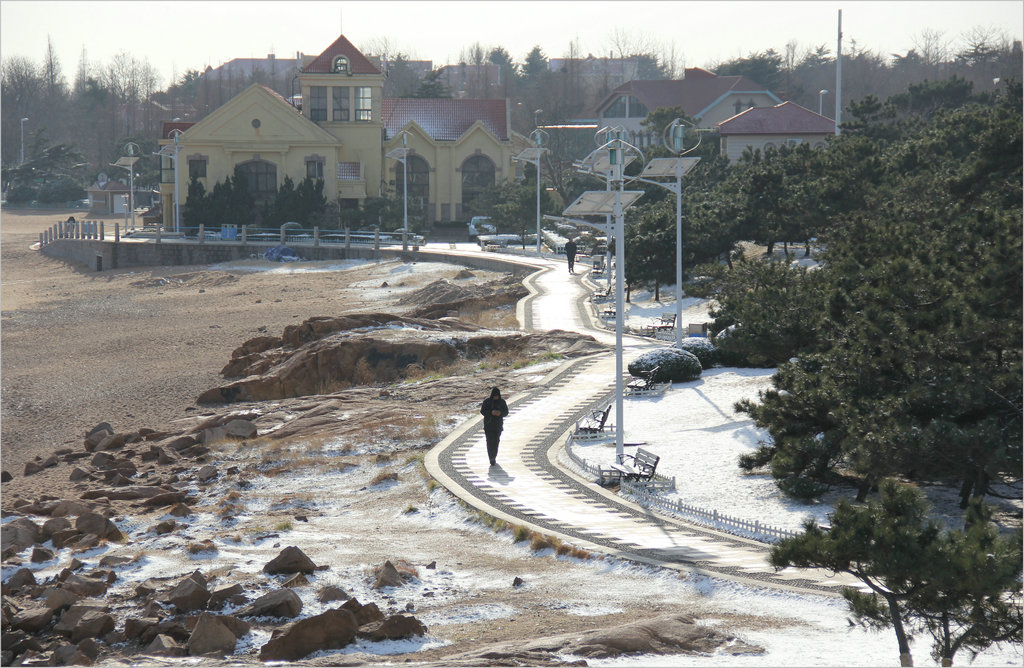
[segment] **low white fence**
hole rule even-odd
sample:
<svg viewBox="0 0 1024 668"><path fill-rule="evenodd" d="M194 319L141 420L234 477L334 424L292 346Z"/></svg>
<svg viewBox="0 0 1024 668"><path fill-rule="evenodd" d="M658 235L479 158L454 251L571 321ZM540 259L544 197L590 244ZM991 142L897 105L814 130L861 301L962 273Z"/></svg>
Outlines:
<svg viewBox="0 0 1024 668"><path fill-rule="evenodd" d="M751 521L726 515L716 510L710 510L693 506L652 493L652 489L663 489L667 491L675 491L675 477L671 479L656 475L666 481L671 481L671 487L659 480L653 485L648 485L643 482L623 481L619 489L645 507L654 507L710 528L766 543L774 543L782 539L798 536L803 532L784 529L763 524L757 520ZM568 458L582 470L601 479L601 466L591 463L576 453L572 448L573 438L570 433L566 441L564 450Z"/></svg>

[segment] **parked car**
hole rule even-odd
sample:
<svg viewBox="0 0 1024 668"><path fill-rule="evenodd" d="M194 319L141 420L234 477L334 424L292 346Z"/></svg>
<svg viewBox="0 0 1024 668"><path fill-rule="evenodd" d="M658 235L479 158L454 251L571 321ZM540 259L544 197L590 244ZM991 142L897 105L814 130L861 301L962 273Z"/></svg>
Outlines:
<svg viewBox="0 0 1024 668"><path fill-rule="evenodd" d="M467 226L470 241L475 241L480 234L494 234L496 231L496 226L488 221L492 219L487 216L473 216Z"/></svg>

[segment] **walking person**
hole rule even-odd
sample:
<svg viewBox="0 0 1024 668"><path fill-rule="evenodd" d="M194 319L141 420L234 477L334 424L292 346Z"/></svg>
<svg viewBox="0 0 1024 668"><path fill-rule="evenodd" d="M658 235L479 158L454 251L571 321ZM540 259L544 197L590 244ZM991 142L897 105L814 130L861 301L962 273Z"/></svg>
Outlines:
<svg viewBox="0 0 1024 668"><path fill-rule="evenodd" d="M493 387L489 397L482 402L480 411L484 418L484 428L488 458L492 466L497 464L496 459L501 433L503 429L503 419L510 413L507 404L502 398L498 387Z"/></svg>
<svg viewBox="0 0 1024 668"><path fill-rule="evenodd" d="M568 269L570 274L574 274L574 264L577 251L577 245L573 239L569 239L565 244L564 248L567 259Z"/></svg>

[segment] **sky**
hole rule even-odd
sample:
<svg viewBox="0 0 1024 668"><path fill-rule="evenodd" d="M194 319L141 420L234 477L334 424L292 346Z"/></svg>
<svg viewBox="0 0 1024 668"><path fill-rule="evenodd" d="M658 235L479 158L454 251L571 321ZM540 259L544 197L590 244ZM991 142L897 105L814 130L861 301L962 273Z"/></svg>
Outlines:
<svg viewBox="0 0 1024 668"><path fill-rule="evenodd" d="M381 51L367 47L385 45L414 59L433 61L435 67L458 62L463 51L478 41L486 50L502 45L518 63L537 45L548 58L564 57L574 41L582 54L609 55L616 42L650 47L645 50L664 55L673 53L682 65L704 67L771 48L783 54L787 43L796 42L799 53L822 44L835 54L838 13L842 9L843 49L848 53L853 41L862 49L882 54L907 53L925 32L938 33L956 49L969 29L984 28L1009 39L1020 39L1024 28L1024 1L841 2L810 0L791 2L629 0L549 1L295 1L90 1L0 0L0 56L22 56L41 63L51 39L66 77L72 79L84 52L91 65L107 65L120 51L148 61L159 72L162 88L189 69L204 70L235 58L294 57L297 52L317 56L341 34L369 54Z"/></svg>

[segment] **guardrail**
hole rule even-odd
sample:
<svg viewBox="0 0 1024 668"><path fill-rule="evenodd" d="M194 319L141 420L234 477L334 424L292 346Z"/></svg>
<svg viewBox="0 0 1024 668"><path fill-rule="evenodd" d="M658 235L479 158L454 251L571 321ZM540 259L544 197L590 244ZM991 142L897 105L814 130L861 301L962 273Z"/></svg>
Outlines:
<svg viewBox="0 0 1024 668"><path fill-rule="evenodd" d="M632 497L639 504L646 507L654 507L702 525L739 536L771 544L783 539L801 535L799 531L788 530L763 524L758 520L751 521L730 516L713 509L709 510L686 504L679 500L670 499L651 493L650 488L642 482L623 481L620 485L620 491ZM584 471L600 478L600 466L591 463L573 451L572 445L574 440L570 432L566 440L564 451L570 460ZM660 482L652 487L667 489L667 485ZM675 478L671 478L673 491Z"/></svg>

